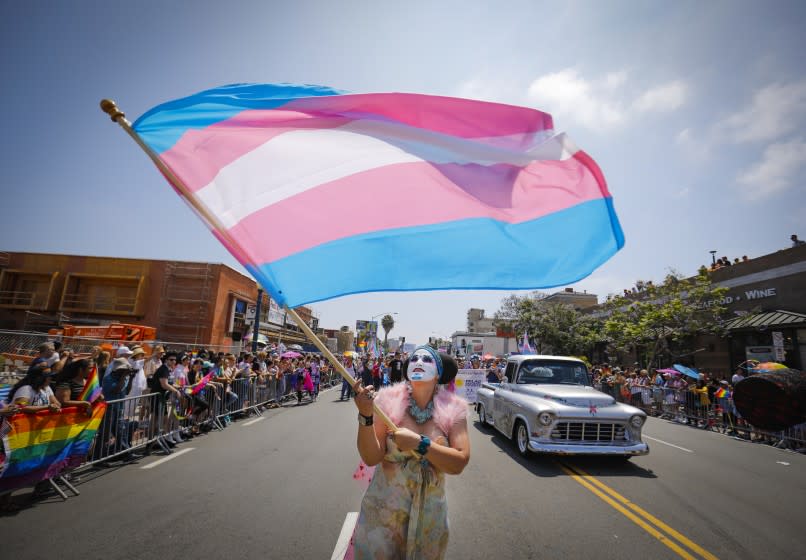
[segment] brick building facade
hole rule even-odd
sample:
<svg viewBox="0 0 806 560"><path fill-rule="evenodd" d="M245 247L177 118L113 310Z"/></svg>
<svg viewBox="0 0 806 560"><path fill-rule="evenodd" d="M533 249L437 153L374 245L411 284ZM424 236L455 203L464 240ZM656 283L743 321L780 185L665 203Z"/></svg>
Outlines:
<svg viewBox="0 0 806 560"><path fill-rule="evenodd" d="M44 331L61 324L92 325L114 322L139 324L156 327L158 340L170 342L215 347L238 346L241 338L249 329L248 310L257 303L258 287L253 279L223 264L210 263L12 252L4 253L0 263L0 329ZM286 321L285 314L269 311L277 308L264 294L261 313L261 332L273 340L281 339L285 342L305 342L305 337L296 326ZM300 307L295 310L309 325L318 326L310 308Z"/></svg>

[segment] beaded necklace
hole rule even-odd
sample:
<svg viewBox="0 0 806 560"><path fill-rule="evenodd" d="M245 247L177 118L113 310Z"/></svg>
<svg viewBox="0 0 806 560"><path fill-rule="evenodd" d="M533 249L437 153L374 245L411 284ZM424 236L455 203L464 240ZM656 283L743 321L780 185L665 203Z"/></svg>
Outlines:
<svg viewBox="0 0 806 560"><path fill-rule="evenodd" d="M429 401L425 409L422 409L418 406L411 393L411 388L409 385L409 406L408 410L410 414L414 419L417 424L423 424L433 417L433 413L434 403L433 398Z"/></svg>

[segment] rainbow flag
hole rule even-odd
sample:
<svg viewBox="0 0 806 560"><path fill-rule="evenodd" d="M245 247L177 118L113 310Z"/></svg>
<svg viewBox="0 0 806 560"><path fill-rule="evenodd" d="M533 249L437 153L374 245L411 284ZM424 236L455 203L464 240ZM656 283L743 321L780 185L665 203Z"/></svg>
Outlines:
<svg viewBox="0 0 806 560"><path fill-rule="evenodd" d="M714 393L715 397L720 399L723 398L729 398L730 396L730 391L723 387L721 387Z"/></svg>
<svg viewBox="0 0 806 560"><path fill-rule="evenodd" d="M185 389L186 393L190 395L195 395L201 392L206 386L216 371L212 370L210 372L200 379L197 383L192 386Z"/></svg>
<svg viewBox="0 0 806 560"><path fill-rule="evenodd" d="M93 402L102 395L102 389L99 382L97 366L93 366L89 376L85 382L84 388L79 396L78 400Z"/></svg>
<svg viewBox="0 0 806 560"><path fill-rule="evenodd" d="M236 84L208 90L151 108L132 125L135 132L178 181L173 185L219 239L279 304L291 307L353 293L453 289L530 289L569 285L587 276L623 246L624 238L605 179L597 164L564 134L555 134L551 115L534 109L466 99L407 93L347 94L325 86L278 84ZM469 244L484 266L469 265L466 252L451 249ZM417 266L400 266L400 254L417 254ZM306 228L312 216L333 216ZM313 267L328 274L310 274ZM349 265L360 257L362 266Z"/></svg>
<svg viewBox="0 0 806 560"><path fill-rule="evenodd" d="M4 431L2 442L5 453L5 460L0 467L0 492L32 485L40 481L57 476L66 468L78 466L86 459L107 406L104 402L93 406L91 416L87 415L83 408L72 407L64 408L60 412L42 411L31 414L22 413L13 415L7 418L10 429Z"/></svg>

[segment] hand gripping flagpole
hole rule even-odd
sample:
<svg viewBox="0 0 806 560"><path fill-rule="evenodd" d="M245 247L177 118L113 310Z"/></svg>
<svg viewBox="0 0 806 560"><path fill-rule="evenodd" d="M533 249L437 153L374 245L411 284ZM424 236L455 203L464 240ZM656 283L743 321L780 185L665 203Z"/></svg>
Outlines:
<svg viewBox="0 0 806 560"><path fill-rule="evenodd" d="M175 190L204 222L208 228L218 233L232 247L236 246L226 230L212 214L192 197L188 188L141 138L133 129L123 113L112 100L104 99L100 104L102 110L110 116L111 120L117 123L143 150L171 184ZM351 376L337 358L330 351L327 347L313 332L294 310L284 306L287 312L301 328L308 338L325 356L347 382L354 388L357 383L356 379ZM374 412L387 426L392 431L397 431L397 427L392 421L377 405L373 403Z"/></svg>

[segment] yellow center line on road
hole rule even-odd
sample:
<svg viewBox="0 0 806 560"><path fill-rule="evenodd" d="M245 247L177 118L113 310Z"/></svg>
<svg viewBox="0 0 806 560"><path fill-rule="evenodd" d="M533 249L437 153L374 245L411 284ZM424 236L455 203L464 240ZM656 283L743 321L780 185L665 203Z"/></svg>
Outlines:
<svg viewBox="0 0 806 560"><path fill-rule="evenodd" d="M717 557L707 551L669 526L635 504L599 480L580 469L576 467L569 467L581 476L612 496L619 501L674 538L694 552L698 554L707 560L718 560Z"/></svg>
<svg viewBox="0 0 806 560"><path fill-rule="evenodd" d="M696 558L671 539L675 539L694 553L707 560L718 560L717 557L707 551L666 524L644 510L597 479L578 468L559 463L560 468L577 482L624 515L683 558L692 560Z"/></svg>

